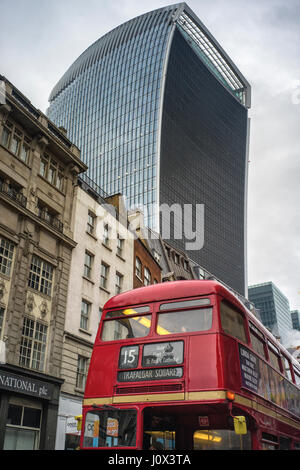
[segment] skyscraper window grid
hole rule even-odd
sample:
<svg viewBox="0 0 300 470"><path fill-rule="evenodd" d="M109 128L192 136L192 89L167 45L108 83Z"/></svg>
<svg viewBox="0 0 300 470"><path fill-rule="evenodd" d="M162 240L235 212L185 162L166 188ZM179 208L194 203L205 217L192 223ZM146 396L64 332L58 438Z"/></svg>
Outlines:
<svg viewBox="0 0 300 470"><path fill-rule="evenodd" d="M68 127L68 138L76 140L84 155L88 156L89 176L97 182L101 173L102 188L109 194L120 192L127 196L127 206L141 205L150 207L145 222L152 227L154 222L151 204L156 203L156 164L158 119L163 61L167 43L167 31L170 26L166 10L160 14L166 19L162 21L159 17L144 17L143 22L133 24L131 29L120 31L110 49L102 51L102 56L79 75L65 88L54 102L50 112L51 118L61 125ZM143 32L141 28L148 20L147 27ZM101 81L102 87L97 86L97 81Z"/></svg>

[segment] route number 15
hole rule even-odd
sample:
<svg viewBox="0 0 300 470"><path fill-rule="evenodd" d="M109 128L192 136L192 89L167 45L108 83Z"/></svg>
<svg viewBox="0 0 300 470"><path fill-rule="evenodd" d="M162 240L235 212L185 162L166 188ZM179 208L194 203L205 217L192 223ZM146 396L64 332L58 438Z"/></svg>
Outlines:
<svg viewBox="0 0 300 470"><path fill-rule="evenodd" d="M119 368L124 369L132 368L136 368L138 364L139 352L139 346L126 346L121 348L119 359Z"/></svg>

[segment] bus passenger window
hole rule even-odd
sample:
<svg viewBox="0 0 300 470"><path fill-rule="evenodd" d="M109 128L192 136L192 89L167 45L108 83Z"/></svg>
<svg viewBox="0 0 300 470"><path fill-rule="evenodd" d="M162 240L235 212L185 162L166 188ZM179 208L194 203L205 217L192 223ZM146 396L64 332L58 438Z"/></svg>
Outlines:
<svg viewBox="0 0 300 470"><path fill-rule="evenodd" d="M146 409L144 421L144 431L143 448L146 450L171 450L175 449L175 422L174 417L170 416L160 417L162 416L150 415L150 417Z"/></svg>
<svg viewBox="0 0 300 470"><path fill-rule="evenodd" d="M193 440L194 446L194 450L251 450L251 437L249 432L244 435L237 435L234 431L230 430L201 430L194 431Z"/></svg>
<svg viewBox="0 0 300 470"><path fill-rule="evenodd" d="M205 331L209 330L212 326L212 308L201 308L203 309L191 310L187 310L178 312L166 313L158 314L158 321L156 330L159 335L166 335L174 333L181 333L201 331Z"/></svg>
<svg viewBox="0 0 300 470"><path fill-rule="evenodd" d="M104 320L101 339L104 341L110 341L123 339L130 338L135 338L144 337L148 335L150 330L151 320L151 315L144 316L132 317L125 318L121 318L114 320Z"/></svg>
<svg viewBox="0 0 300 470"><path fill-rule="evenodd" d="M273 344L268 341L268 349L270 361L271 365L277 370L280 371L279 358L279 351Z"/></svg>
<svg viewBox="0 0 300 470"><path fill-rule="evenodd" d="M251 330L250 331L250 336L252 344L253 350L265 358L265 355L264 342L254 334L253 334Z"/></svg>
<svg viewBox="0 0 300 470"><path fill-rule="evenodd" d="M279 438L279 449L282 450L290 450L291 448L291 440L292 439L281 436Z"/></svg>
<svg viewBox="0 0 300 470"><path fill-rule="evenodd" d="M261 443L262 450L277 450L278 448L278 440L277 436L273 435L268 433L262 432L262 436Z"/></svg>
<svg viewBox="0 0 300 470"><path fill-rule="evenodd" d="M298 386L300 386L300 369L296 368L296 367L294 364L293 367L295 377L295 381Z"/></svg>
<svg viewBox="0 0 300 470"><path fill-rule="evenodd" d="M233 336L247 344L247 339L246 334L243 315L236 310L228 304L222 301L220 307L221 321L222 327L225 333L227 333L232 336Z"/></svg>
<svg viewBox="0 0 300 470"><path fill-rule="evenodd" d="M136 445L136 438L137 414L136 410L112 410L106 411L99 410L86 413L84 433L83 447L118 447L122 446L131 447Z"/></svg>
<svg viewBox="0 0 300 470"><path fill-rule="evenodd" d="M283 360L284 370L285 375L291 382L292 380L292 374L290 368L290 364L288 360L285 356L282 356Z"/></svg>

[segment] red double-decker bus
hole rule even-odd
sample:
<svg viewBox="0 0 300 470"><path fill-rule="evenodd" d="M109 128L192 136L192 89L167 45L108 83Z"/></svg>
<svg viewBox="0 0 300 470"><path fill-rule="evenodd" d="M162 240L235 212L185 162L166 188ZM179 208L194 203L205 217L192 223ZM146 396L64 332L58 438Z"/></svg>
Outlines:
<svg viewBox="0 0 300 470"><path fill-rule="evenodd" d="M282 449L300 449L300 399L299 395L300 369L299 365L252 313L228 290L218 282L205 280L192 280L162 283L137 289L120 294L110 299L104 307L91 359L84 396L81 449L163 449L167 450Z"/></svg>

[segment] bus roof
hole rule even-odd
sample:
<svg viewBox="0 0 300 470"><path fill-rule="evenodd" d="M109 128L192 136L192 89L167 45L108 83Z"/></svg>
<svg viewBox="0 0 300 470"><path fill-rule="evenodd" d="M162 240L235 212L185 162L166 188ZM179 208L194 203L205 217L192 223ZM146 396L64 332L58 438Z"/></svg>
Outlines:
<svg viewBox="0 0 300 470"><path fill-rule="evenodd" d="M173 300L185 297L190 297L213 294L224 294L231 297L237 301L236 297L232 295L230 291L217 281L209 280L181 280L177 281L174 281L156 284L131 290L117 295L108 300L104 307L107 309L112 309L122 307L129 305L134 305L154 302L162 300Z"/></svg>

